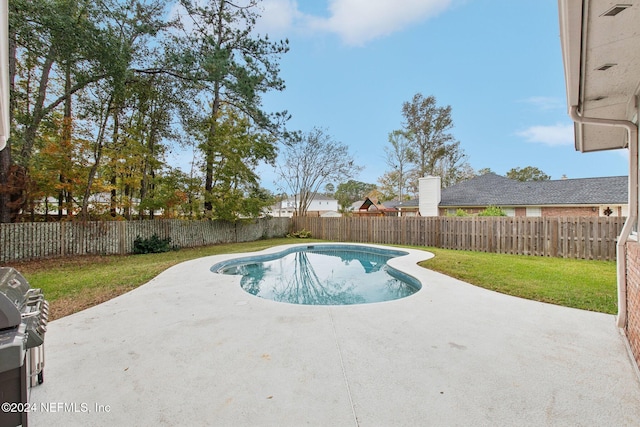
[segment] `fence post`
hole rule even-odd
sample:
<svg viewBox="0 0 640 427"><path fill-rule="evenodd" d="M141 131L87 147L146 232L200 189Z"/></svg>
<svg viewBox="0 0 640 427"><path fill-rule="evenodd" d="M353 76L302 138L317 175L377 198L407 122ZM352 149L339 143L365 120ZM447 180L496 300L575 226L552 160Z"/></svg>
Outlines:
<svg viewBox="0 0 640 427"><path fill-rule="evenodd" d="M126 253L126 222L124 221L120 221L117 228L118 232L118 251L120 255L125 255Z"/></svg>
<svg viewBox="0 0 640 427"><path fill-rule="evenodd" d="M60 242L60 252L62 257L66 256L66 222L64 221L59 221L58 224L59 224Z"/></svg>

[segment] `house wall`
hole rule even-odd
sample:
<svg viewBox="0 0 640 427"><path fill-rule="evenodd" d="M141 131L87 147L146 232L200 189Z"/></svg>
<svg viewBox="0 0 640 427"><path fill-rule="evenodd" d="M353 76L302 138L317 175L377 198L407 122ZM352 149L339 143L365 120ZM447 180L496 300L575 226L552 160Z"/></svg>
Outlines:
<svg viewBox="0 0 640 427"><path fill-rule="evenodd" d="M551 216L555 217L558 216L562 217L566 216L577 217L595 217L599 216L599 210L597 206L591 207L542 207L542 217Z"/></svg>
<svg viewBox="0 0 640 427"><path fill-rule="evenodd" d="M326 199L322 200L313 199L309 206L308 211L316 211L320 212L333 211L338 211L338 204L337 200L330 200Z"/></svg>
<svg viewBox="0 0 640 427"><path fill-rule="evenodd" d="M541 215L537 215L535 216L550 217L598 217L600 213L600 209L596 206L592 207L541 207ZM516 207L514 208L502 207L509 216L513 216L522 217L527 216L527 207ZM440 208L439 211L441 216L453 215L456 211L456 208ZM476 207L472 208L460 208L468 213L470 216L478 213L485 209L484 207L481 208ZM618 216L619 209L616 208L614 216Z"/></svg>
<svg viewBox="0 0 640 427"><path fill-rule="evenodd" d="M327 212L338 212L338 201L336 200L324 198L320 200L316 199L312 200L307 210L308 214L318 216ZM294 198L290 198L281 202L280 207L276 206L270 214L275 217L292 217L298 202Z"/></svg>
<svg viewBox="0 0 640 427"><path fill-rule="evenodd" d="M625 331L636 362L640 367L640 243L636 242L630 242L626 243L627 253L627 324Z"/></svg>

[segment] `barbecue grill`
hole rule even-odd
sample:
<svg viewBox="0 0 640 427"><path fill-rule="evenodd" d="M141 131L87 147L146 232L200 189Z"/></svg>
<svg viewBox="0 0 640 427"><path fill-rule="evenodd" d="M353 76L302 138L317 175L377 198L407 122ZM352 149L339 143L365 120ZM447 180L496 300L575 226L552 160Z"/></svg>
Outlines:
<svg viewBox="0 0 640 427"><path fill-rule="evenodd" d="M27 425L27 412L13 409L22 409L27 403L27 388L43 383L44 353L44 338L48 316L48 304L40 289L31 288L26 279L15 269L8 267L0 267L0 401L4 402L15 403L10 411L0 411L0 425L4 426Z"/></svg>

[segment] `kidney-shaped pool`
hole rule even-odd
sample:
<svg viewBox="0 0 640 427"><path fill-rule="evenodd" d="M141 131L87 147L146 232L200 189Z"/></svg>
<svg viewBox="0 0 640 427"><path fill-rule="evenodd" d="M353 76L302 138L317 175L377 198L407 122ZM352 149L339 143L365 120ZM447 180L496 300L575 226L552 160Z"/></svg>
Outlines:
<svg viewBox="0 0 640 427"><path fill-rule="evenodd" d="M413 294L421 288L420 281L389 266L386 262L392 258L407 255L408 252L367 246L355 245L322 244L291 247L277 253L232 259L215 264L211 269L215 273L242 275L241 286L246 292L262 298L289 303L311 305L343 305L372 303L399 299Z"/></svg>

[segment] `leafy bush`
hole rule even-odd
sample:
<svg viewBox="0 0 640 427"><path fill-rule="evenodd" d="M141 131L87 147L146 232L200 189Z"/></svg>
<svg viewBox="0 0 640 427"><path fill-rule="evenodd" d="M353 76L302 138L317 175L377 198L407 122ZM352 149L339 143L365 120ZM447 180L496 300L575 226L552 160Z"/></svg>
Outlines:
<svg viewBox="0 0 640 427"><path fill-rule="evenodd" d="M451 214L450 216L460 217L464 217L469 216L469 213L466 211L462 209L457 209L455 213L456 214Z"/></svg>
<svg viewBox="0 0 640 427"><path fill-rule="evenodd" d="M493 206L488 206L486 209L478 213L478 216L507 216L505 212L499 207Z"/></svg>
<svg viewBox="0 0 640 427"><path fill-rule="evenodd" d="M311 238L311 232L307 230L303 229L302 230L288 234L287 237L304 238Z"/></svg>
<svg viewBox="0 0 640 427"><path fill-rule="evenodd" d="M144 239L139 236L136 237L133 244L133 254L139 254L158 253L167 252L174 249L170 244L172 238L160 239L158 235L155 234L149 238Z"/></svg>

